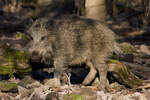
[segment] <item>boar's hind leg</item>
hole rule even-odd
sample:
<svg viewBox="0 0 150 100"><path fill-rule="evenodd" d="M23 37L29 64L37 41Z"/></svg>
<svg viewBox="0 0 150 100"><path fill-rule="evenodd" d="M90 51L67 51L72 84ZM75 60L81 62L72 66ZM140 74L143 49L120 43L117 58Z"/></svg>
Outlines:
<svg viewBox="0 0 150 100"><path fill-rule="evenodd" d="M95 57L97 58L93 59L93 62L94 66L98 72L98 73L100 77L100 84L99 88L105 90L107 90L109 84L107 80L107 65L106 65L104 60L103 57Z"/></svg>
<svg viewBox="0 0 150 100"><path fill-rule="evenodd" d="M82 83L83 85L87 85L91 83L91 81L93 81L95 79L97 72L91 61L87 61L86 64L90 69L90 71Z"/></svg>

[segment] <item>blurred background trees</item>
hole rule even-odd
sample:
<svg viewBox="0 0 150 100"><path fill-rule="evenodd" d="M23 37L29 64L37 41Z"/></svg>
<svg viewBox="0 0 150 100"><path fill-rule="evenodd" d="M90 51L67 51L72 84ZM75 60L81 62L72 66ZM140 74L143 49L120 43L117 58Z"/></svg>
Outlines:
<svg viewBox="0 0 150 100"><path fill-rule="evenodd" d="M75 14L80 16L84 16L89 18L93 18L99 20L100 20L103 22L110 20L117 24L121 22L128 21L128 25L134 28L138 28L146 30L149 30L149 19L150 5L150 1L148 0L0 0L0 14L5 13L3 12L8 13L22 15L26 15L30 16L34 19L38 18L40 15L40 17L47 16L51 17L56 15L63 14Z"/></svg>

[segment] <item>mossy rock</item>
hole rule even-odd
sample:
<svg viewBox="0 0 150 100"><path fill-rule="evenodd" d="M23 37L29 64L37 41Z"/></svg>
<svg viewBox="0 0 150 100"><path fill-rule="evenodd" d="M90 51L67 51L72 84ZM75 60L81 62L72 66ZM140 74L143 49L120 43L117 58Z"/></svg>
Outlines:
<svg viewBox="0 0 150 100"><path fill-rule="evenodd" d="M24 51L17 51L12 49L8 47L7 46L4 50L3 48L3 54L1 58L4 58L0 60L1 62L3 59L3 63L0 63L0 75L8 75L10 76L15 73L27 73L31 71L32 69L30 65L29 63L28 65L28 61L29 57L28 54Z"/></svg>
<svg viewBox="0 0 150 100"><path fill-rule="evenodd" d="M57 92L52 92L48 93L45 100L59 100L59 96Z"/></svg>
<svg viewBox="0 0 150 100"><path fill-rule="evenodd" d="M120 62L117 60L110 60L108 61L107 62L107 63L109 67L109 69L108 67L109 71L113 73L113 78L114 76L116 80L121 83L127 86L128 87L132 88L136 88L141 85L142 85L143 81L143 80L140 79L130 71L124 63Z"/></svg>
<svg viewBox="0 0 150 100"><path fill-rule="evenodd" d="M20 51L14 50L10 48L6 48L4 51L3 57L6 58L7 62L10 63L14 64L19 63L23 63L27 64L28 62L29 57L28 53L24 51Z"/></svg>
<svg viewBox="0 0 150 100"><path fill-rule="evenodd" d="M7 48L4 48L3 53L3 55L2 55L6 60L8 63L12 63L13 64L14 63L14 59L16 51L9 48L9 47L5 47Z"/></svg>
<svg viewBox="0 0 150 100"><path fill-rule="evenodd" d="M0 81L0 91L5 92L17 92L18 91L17 84L16 83L12 83Z"/></svg>
<svg viewBox="0 0 150 100"><path fill-rule="evenodd" d="M0 66L0 75L7 75L12 76L14 71L14 66L12 65L3 65L5 66Z"/></svg>
<svg viewBox="0 0 150 100"><path fill-rule="evenodd" d="M12 60L12 57L8 56L7 57L3 56L6 54L4 52L2 56L0 56L0 75L8 75L10 78L13 74L14 70L14 64Z"/></svg>
<svg viewBox="0 0 150 100"><path fill-rule="evenodd" d="M64 94L63 100L85 100L84 96L83 96L76 94L66 94L65 96Z"/></svg>
<svg viewBox="0 0 150 100"><path fill-rule="evenodd" d="M133 46L129 43L121 43L120 46L121 51L125 54L131 54L135 52L135 50Z"/></svg>
<svg viewBox="0 0 150 100"><path fill-rule="evenodd" d="M29 58L28 54L26 52L22 52L18 51L17 53L16 51L15 58L15 65L16 73L19 74L23 75L24 74L32 71L32 68L28 62Z"/></svg>

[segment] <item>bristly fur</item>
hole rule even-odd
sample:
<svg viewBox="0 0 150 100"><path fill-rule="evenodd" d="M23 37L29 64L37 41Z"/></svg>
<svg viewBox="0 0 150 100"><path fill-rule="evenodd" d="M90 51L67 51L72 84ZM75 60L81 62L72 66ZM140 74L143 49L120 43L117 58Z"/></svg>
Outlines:
<svg viewBox="0 0 150 100"><path fill-rule="evenodd" d="M54 67L55 65L56 72L60 72L56 74L60 79L60 76L64 69L64 67L71 65L76 64L86 63L89 68L90 68L90 72L89 73L83 82L83 84L87 85L88 84L95 78L97 71L99 75L100 73L101 79L100 77L100 82L105 88L106 84L106 81L107 67L105 64L105 59L114 51L116 44L114 37L114 33L107 27L103 24L96 20L89 19L81 17L71 15L67 15L51 19L44 19L46 18L39 19L33 24L29 31L31 34L33 38L32 46L30 49L31 52L34 57L32 58L39 58L40 60L44 59L44 61L53 61Z"/></svg>

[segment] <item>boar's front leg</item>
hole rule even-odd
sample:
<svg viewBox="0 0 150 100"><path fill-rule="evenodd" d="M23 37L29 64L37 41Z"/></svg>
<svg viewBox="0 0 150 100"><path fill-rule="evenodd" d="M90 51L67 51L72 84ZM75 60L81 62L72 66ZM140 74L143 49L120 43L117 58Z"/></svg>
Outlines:
<svg viewBox="0 0 150 100"><path fill-rule="evenodd" d="M56 57L58 58L54 59L54 66L55 68L54 73L54 77L60 81L58 82L62 85L66 84L68 81L66 77L65 69L64 65L65 67L64 63L65 61L64 57Z"/></svg>

